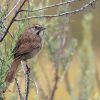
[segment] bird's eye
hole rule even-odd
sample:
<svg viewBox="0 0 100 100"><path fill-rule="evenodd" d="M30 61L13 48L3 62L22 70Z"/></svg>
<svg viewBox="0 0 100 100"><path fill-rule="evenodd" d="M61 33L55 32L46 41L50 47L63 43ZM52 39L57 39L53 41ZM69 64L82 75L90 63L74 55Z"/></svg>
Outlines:
<svg viewBox="0 0 100 100"><path fill-rule="evenodd" d="M35 30L36 29L39 27L35 26Z"/></svg>

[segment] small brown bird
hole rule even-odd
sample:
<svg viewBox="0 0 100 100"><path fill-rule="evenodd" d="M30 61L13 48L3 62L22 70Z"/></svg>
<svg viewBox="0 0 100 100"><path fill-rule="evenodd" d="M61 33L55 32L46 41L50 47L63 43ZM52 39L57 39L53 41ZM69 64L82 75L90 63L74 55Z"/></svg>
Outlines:
<svg viewBox="0 0 100 100"><path fill-rule="evenodd" d="M33 26L28 28L25 32L21 34L20 38L19 38L13 51L14 59L11 65L11 68L10 68L6 77L5 81L11 83L15 76L18 66L21 62L21 60L25 60L26 62L26 60L31 58L35 56L40 50L42 46L42 38L40 34L40 32L44 30L45 28L40 25L33 25Z"/></svg>

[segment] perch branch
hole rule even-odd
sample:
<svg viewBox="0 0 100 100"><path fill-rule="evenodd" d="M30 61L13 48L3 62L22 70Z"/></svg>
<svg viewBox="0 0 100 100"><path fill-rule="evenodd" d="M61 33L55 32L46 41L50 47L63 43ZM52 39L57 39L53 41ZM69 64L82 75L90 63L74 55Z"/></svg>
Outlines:
<svg viewBox="0 0 100 100"><path fill-rule="evenodd" d="M25 79L25 93L24 100L28 100L29 89L30 81L29 77L30 75L30 69L25 61L21 61L24 73Z"/></svg>
<svg viewBox="0 0 100 100"><path fill-rule="evenodd" d="M26 91L25 89L26 92L25 95L24 100L28 100L29 88L30 81L29 78L29 72L28 65L24 66L26 67L26 71L25 78L26 76L25 80L26 84L26 89L25 87Z"/></svg>

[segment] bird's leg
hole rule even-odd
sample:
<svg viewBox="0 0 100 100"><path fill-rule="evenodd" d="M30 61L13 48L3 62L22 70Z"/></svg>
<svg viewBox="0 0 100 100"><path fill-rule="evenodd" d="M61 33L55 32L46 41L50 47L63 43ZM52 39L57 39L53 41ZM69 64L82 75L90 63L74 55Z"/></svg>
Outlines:
<svg viewBox="0 0 100 100"><path fill-rule="evenodd" d="M30 69L28 65L27 66L27 61L22 60L21 62L23 70L24 70L24 75L26 73L30 73Z"/></svg>
<svg viewBox="0 0 100 100"><path fill-rule="evenodd" d="M26 67L27 71L25 72L30 73L30 69L28 65L26 63Z"/></svg>

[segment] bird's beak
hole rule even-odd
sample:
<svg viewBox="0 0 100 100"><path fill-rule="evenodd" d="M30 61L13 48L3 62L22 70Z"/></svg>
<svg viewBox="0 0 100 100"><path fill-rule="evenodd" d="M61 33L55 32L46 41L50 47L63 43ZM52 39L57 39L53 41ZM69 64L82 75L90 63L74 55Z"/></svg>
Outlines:
<svg viewBox="0 0 100 100"><path fill-rule="evenodd" d="M41 27L41 30L45 30L46 28L45 27Z"/></svg>

